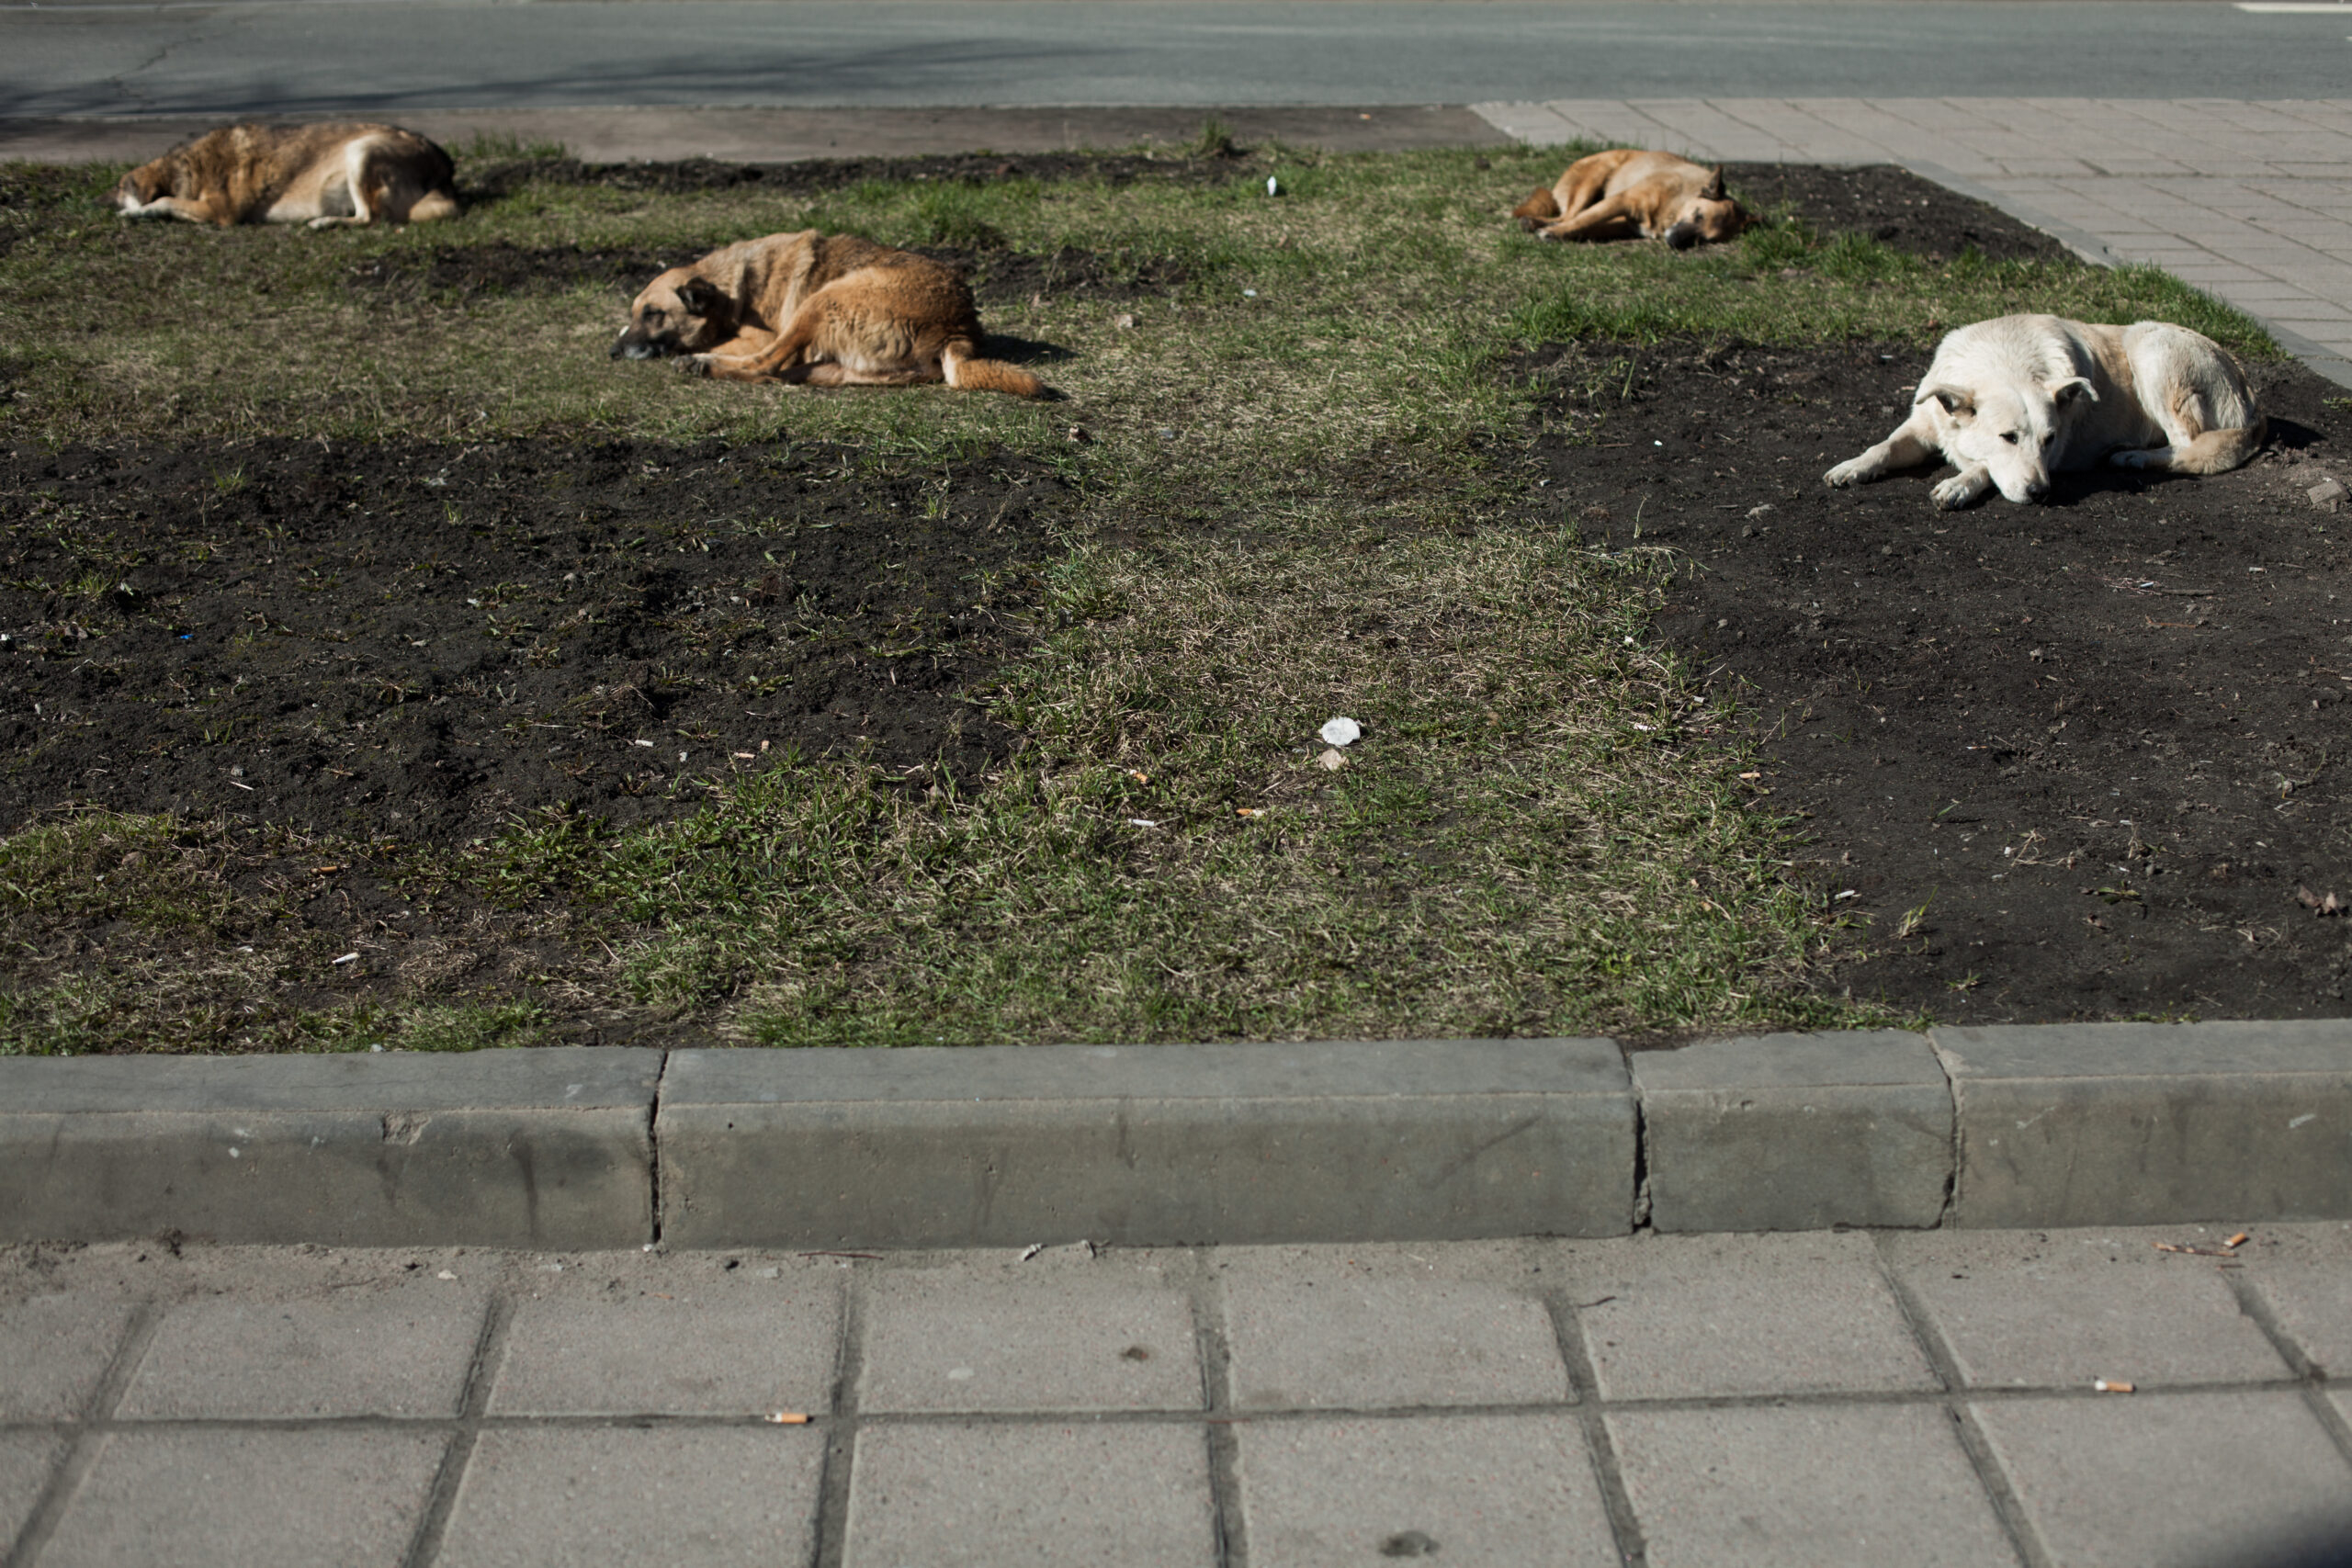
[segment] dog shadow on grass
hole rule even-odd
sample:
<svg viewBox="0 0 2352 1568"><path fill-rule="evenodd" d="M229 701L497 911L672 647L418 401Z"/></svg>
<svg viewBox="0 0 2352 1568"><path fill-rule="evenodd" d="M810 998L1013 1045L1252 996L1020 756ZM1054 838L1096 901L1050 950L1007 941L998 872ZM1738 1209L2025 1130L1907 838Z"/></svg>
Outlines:
<svg viewBox="0 0 2352 1568"><path fill-rule="evenodd" d="M1074 351L1057 344L989 331L979 349L987 357L1027 368L1050 380L1052 367L1073 362L1079 357ZM1038 397L1039 401L1058 402L1069 400L1067 394L1049 384Z"/></svg>
<svg viewBox="0 0 2352 1568"><path fill-rule="evenodd" d="M991 331L986 333L982 351L988 357L1031 368L1069 362L1078 357L1076 352L1059 344Z"/></svg>

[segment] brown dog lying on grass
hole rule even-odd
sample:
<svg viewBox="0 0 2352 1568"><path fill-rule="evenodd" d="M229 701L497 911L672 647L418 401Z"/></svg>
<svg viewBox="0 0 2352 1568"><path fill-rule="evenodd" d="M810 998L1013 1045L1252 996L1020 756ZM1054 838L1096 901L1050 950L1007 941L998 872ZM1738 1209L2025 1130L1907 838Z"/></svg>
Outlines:
<svg viewBox="0 0 2352 1568"><path fill-rule="evenodd" d="M1621 149L1586 156L1573 164L1552 188L1536 190L1513 211L1524 230L1548 240L1601 241L1634 236L1661 238L1679 251L1700 243L1734 239L1755 220L1725 193L1721 169L1713 170L1669 153Z"/></svg>
<svg viewBox="0 0 2352 1568"><path fill-rule="evenodd" d="M683 355L685 372L734 380L773 379L820 386L899 386L932 382L1036 398L1046 390L1038 378L1016 367L976 356L984 334L969 288L955 270L929 258L848 235L825 236L812 230L745 241L661 275L633 301L630 323L609 351L614 357L642 358Z"/></svg>
<svg viewBox="0 0 2352 1568"><path fill-rule="evenodd" d="M252 221L307 223L312 228L435 220L458 215L453 161L442 148L416 133L384 124L338 123L292 127L239 124L214 130L128 173L116 186L115 200L125 218L171 219L228 226Z"/></svg>

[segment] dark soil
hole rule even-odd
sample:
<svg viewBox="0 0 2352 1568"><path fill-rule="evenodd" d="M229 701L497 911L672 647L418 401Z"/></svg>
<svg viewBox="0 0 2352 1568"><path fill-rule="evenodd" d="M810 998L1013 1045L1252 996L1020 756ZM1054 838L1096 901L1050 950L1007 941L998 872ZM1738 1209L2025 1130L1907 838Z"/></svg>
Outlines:
<svg viewBox="0 0 2352 1568"><path fill-rule="evenodd" d="M10 450L0 463L0 504L12 519L0 565L0 740L6 751L0 832L73 802L277 827L302 833L447 844L487 835L515 816L563 804L621 824L691 807L703 780L782 747L819 753L862 750L893 771L972 775L1009 742L967 699L1014 643L1007 621L1070 497L1057 479L1028 461L999 457L889 476L859 472L853 454L785 446L684 449L634 443L352 447L266 442L217 452Z"/></svg>
<svg viewBox="0 0 2352 1568"><path fill-rule="evenodd" d="M1797 816L1812 837L1805 874L1869 925L1858 955L1820 982L1954 1021L2032 1021L2119 1016L2282 1017L2343 1014L2352 922L2308 908L2301 897L2352 898L2352 752L2344 724L2352 667L2352 509L2330 513L2304 493L2329 474L2352 479L2352 411L2342 389L2293 365L2250 367L2274 434L2249 468L2204 479L2101 470L2062 477L2049 504L1936 511L1926 469L1853 491L1827 491L1820 475L1893 429L1928 361L1925 353L1857 346L1811 352L1682 344L1641 348L1586 344L1554 355L1555 415L1598 425L1591 439L1545 438L1547 485L1594 541L1668 547L1688 561L1659 624L1760 736L1758 807Z"/></svg>
<svg viewBox="0 0 2352 1568"><path fill-rule="evenodd" d="M660 272L695 260L702 252L660 252L639 247L523 246L497 242L395 253L356 265L349 276L353 290L401 300L425 297L450 303L523 293L556 292L586 285L605 287L623 299L632 298ZM1068 246L1050 253L923 246L912 248L962 271L982 305L1044 298L1124 300L1168 296L1187 282L1187 269L1172 259L1146 257L1125 260Z"/></svg>
<svg viewBox="0 0 2352 1568"><path fill-rule="evenodd" d="M806 160L784 163L737 163L707 159L590 164L575 159L518 159L471 164L459 170L460 195L468 202L499 198L527 184L572 184L672 195L753 187L767 193L821 194L876 181L932 181L983 185L1015 180L1101 180L1116 186L1147 182L1214 186L1247 175L1246 150L1232 149L1203 157L1172 152L1156 156L1085 152L951 155Z"/></svg>
<svg viewBox="0 0 2352 1568"><path fill-rule="evenodd" d="M2064 259L2071 254L2057 240L2020 223L1992 208L1892 164L1843 167L1773 164L1726 164L1726 187L1749 209L1768 217L1790 211L1825 238L1841 232L1862 232L1894 249L1936 259L1951 259L1971 246L1993 261Z"/></svg>
<svg viewBox="0 0 2352 1568"><path fill-rule="evenodd" d="M684 252L662 253L641 247L524 246L503 241L479 244L437 246L429 250L396 252L353 265L348 282L356 293L379 293L397 301L425 297L450 303L519 294L555 293L587 285L603 287L626 299L633 297L661 272L695 259Z"/></svg>

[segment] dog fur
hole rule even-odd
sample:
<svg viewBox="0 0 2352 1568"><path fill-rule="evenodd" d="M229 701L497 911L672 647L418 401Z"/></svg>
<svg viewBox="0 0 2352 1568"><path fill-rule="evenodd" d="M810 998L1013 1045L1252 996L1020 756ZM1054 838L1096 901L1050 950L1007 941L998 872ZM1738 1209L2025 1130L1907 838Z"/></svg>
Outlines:
<svg viewBox="0 0 2352 1568"><path fill-rule="evenodd" d="M614 357L646 358L682 355L685 372L734 380L780 380L822 386L945 384L1031 398L1045 394L1044 383L1024 369L977 356L984 336L970 289L956 270L929 258L849 235L826 236L811 230L742 242L660 275L633 301L629 324L609 350Z"/></svg>
<svg viewBox="0 0 2352 1568"><path fill-rule="evenodd" d="M2040 502L2047 495L2052 472L2088 468L2102 460L2118 467L2203 475L2223 472L2244 465L2260 448L2267 428L2239 367L2218 344L2193 331L2168 323L2090 324L2046 315L2018 314L1955 329L1943 339L1919 388L1911 416L1887 438L1824 476L1832 488L1868 482L1940 456L1962 470L1931 491L1938 508L1969 506L1995 489L2012 502Z"/></svg>
<svg viewBox="0 0 2352 1568"><path fill-rule="evenodd" d="M1663 240L1679 251L1701 243L1734 239L1755 220L1725 193L1721 168L1713 170L1669 153L1622 149L1590 155L1573 164L1553 187L1534 192L1513 211L1524 230L1548 240L1603 241L1638 235Z"/></svg>
<svg viewBox="0 0 2352 1568"><path fill-rule="evenodd" d="M125 175L116 188L115 201L125 218L170 219L227 226L252 221L305 223L313 228L437 220L458 213L452 159L441 147L413 132L385 124L336 123L290 127L240 124L214 130Z"/></svg>

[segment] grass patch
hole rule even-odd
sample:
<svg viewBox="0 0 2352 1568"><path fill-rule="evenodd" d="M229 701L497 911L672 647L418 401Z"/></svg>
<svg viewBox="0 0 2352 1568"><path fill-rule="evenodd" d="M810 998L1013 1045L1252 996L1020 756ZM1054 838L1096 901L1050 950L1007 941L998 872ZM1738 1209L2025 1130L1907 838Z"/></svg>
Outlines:
<svg viewBox="0 0 2352 1568"><path fill-rule="evenodd" d="M979 785L919 790L857 761L798 761L693 782L702 805L627 831L562 811L537 815L458 857L371 849L370 872L458 942L537 944L532 961L457 987L424 963L338 991L341 937L270 885L296 849L219 825L87 814L0 839L0 1050L471 1048L558 1038L583 1016L661 1017L753 1043L820 1044L1515 1033L1882 1021L1880 1011L1809 993L1804 973L1839 929L1824 896L1790 876L1787 825L1741 807L1738 725L1698 703L1691 674L1645 641L1664 558L1591 549L1517 477L1532 407L1502 368L1527 344L1577 336L1929 343L1949 325L2012 310L2184 321L2248 355L2277 352L2251 321L2152 270L1920 259L1781 219L1721 249L1539 245L1501 216L1562 161L1558 150L1325 157L1261 148L1227 182L882 181L808 196L747 186L670 196L523 175L453 223L371 232L119 224L100 201L119 170L0 169L0 331L9 341L0 427L17 444L575 437L841 442L874 473L917 474L948 455L1004 451L1048 463L1087 498L1031 616L1032 651L1000 672L986 706L1027 745ZM450 300L356 288L355 273L401 253L469 245L635 249L686 257L737 238L808 226L985 252L1091 251L1116 275L1182 276L1182 284L1109 303L1041 289L986 312L1070 400L1046 406L934 389L865 394L714 385L604 354L624 317L621 290L589 285ZM1345 712L1368 732L1335 772L1317 762L1316 727ZM11 541L49 525L21 494L6 498ZM549 149L474 146L464 158L535 158Z"/></svg>
<svg viewBox="0 0 2352 1568"><path fill-rule="evenodd" d="M218 824L89 810L0 838L0 1056L111 1051L459 1050L545 1043L552 1019L541 1001L508 996L471 1001L449 995L398 998L356 994L365 971L339 965L329 934L299 923L281 879L268 875L272 845Z"/></svg>
<svg viewBox="0 0 2352 1568"><path fill-rule="evenodd" d="M1773 825L1739 810L1723 716L1691 705L1681 672L1638 639L1663 561L1655 554L1597 559L1569 534L1496 530L1472 539L1426 536L1350 549L1214 547L1163 559L1082 547L1065 564L1043 615L1067 626L1013 671L995 708L1035 740L1018 763L973 797L910 798L858 770L790 763L731 787L692 817L622 836L569 819L538 823L482 849L475 876L524 907L557 898L599 910L626 939L614 978L642 1004L726 1009L732 1032L763 1043L865 1044L1384 1034L1543 1033L1809 1013L1787 994L1826 912L1779 872ZM1367 730L1336 771L1320 763L1315 729L1343 711Z"/></svg>

